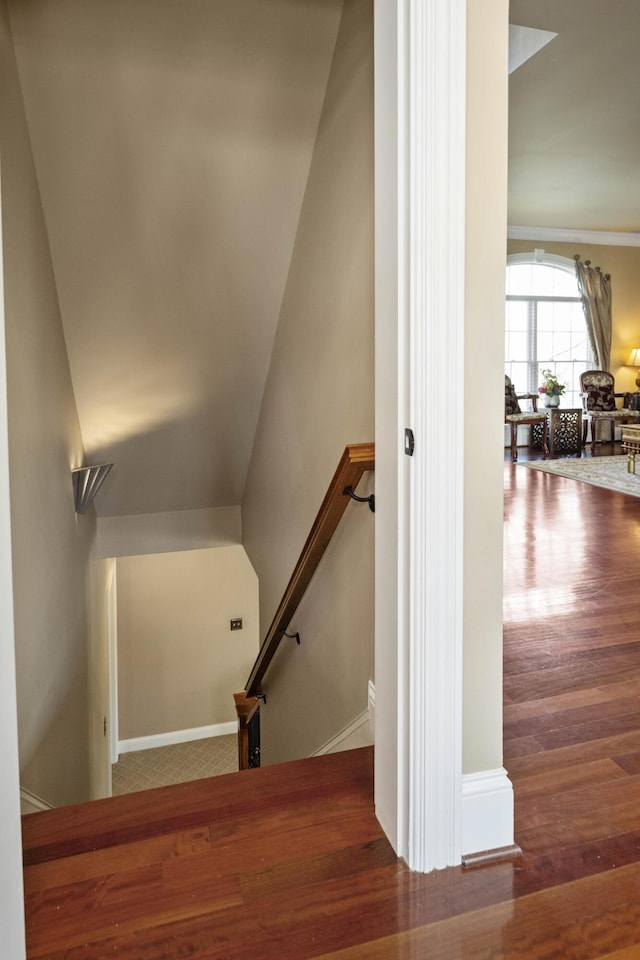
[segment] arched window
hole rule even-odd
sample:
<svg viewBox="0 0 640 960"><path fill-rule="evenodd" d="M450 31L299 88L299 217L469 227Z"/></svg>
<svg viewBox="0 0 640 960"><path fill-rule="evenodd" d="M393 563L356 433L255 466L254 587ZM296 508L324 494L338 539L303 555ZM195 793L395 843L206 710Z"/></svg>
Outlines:
<svg viewBox="0 0 640 960"><path fill-rule="evenodd" d="M511 378L518 393L537 393L542 379L540 375L541 370L550 368L567 388L561 399L561 406L568 407L580 406L579 374L593 367L593 356L575 273L575 264L573 260L536 250L531 253L510 255L507 261L505 347L505 371Z"/></svg>

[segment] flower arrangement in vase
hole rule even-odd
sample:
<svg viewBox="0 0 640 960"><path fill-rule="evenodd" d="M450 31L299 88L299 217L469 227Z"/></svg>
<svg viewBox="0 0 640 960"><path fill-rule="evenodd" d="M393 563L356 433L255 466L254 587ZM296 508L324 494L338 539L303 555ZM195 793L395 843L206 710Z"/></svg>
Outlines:
<svg viewBox="0 0 640 960"><path fill-rule="evenodd" d="M566 389L566 384L560 383L556 375L549 369L543 369L540 374L544 381L538 389L539 393L546 407L555 407L559 406L560 398Z"/></svg>

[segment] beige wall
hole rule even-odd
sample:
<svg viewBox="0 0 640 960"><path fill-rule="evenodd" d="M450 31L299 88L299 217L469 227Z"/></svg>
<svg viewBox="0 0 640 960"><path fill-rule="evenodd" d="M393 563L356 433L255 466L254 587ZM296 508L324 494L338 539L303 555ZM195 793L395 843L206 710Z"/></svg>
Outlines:
<svg viewBox="0 0 640 960"><path fill-rule="evenodd" d="M54 805L88 799L90 790L87 727L87 655L86 568L96 528L93 513L79 519L74 512L70 470L81 463L83 453L58 305L56 287L6 15L3 7L3 42L0 85L0 146L2 154L4 255L12 539L20 763L22 786Z"/></svg>
<svg viewBox="0 0 640 960"><path fill-rule="evenodd" d="M258 649L258 612L257 579L242 546L117 559L119 740L123 740L221 723L235 720L233 693L242 690ZM243 630L230 632L229 620L243 617Z"/></svg>
<svg viewBox="0 0 640 960"><path fill-rule="evenodd" d="M502 387L504 343L504 292L507 162L507 0L494 0L483 5L468 3L467 116L467 171L465 381L467 386L466 407L470 411L482 408L482 420L469 415L465 425L464 524L464 665L463 772L470 773L502 766L502 512L503 466Z"/></svg>
<svg viewBox="0 0 640 960"><path fill-rule="evenodd" d="M640 346L640 248L578 243L561 243L542 241L519 241L509 240L507 248L508 254L530 252L535 248L543 248L546 252L560 255L572 259L578 252L583 259L589 259L593 266L600 266L603 272L612 274L612 336L611 371L616 379L616 390L636 390L635 382L636 374L635 368L626 367L625 363L632 348Z"/></svg>
<svg viewBox="0 0 640 960"><path fill-rule="evenodd" d="M373 440L373 70L372 5L370 0L346 0L308 181L243 501L243 539L259 578L261 637L265 634L346 443ZM367 707L367 682L373 675L373 516L366 506L350 505L341 529L291 626L302 633L302 647L282 647L264 683L269 703L262 710L263 762L270 763L310 753Z"/></svg>

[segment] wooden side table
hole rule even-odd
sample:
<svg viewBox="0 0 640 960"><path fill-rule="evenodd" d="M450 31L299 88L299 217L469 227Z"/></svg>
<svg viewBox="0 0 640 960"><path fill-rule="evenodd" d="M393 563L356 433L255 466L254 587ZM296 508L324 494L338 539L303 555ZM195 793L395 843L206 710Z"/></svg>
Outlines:
<svg viewBox="0 0 640 960"><path fill-rule="evenodd" d="M582 408L558 408L548 408L549 426L549 447L551 455L557 452L572 452L581 453L582 445Z"/></svg>
<svg viewBox="0 0 640 960"><path fill-rule="evenodd" d="M548 416L548 443L550 456L562 452L572 452L580 454L582 449L582 408L567 408L556 407L545 409ZM532 430L532 444L540 445L542 431L538 425L533 425Z"/></svg>

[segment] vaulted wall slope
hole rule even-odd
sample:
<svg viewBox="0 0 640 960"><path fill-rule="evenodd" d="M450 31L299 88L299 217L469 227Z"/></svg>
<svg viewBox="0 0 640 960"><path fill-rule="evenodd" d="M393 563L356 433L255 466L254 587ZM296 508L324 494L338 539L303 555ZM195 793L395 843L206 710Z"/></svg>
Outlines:
<svg viewBox="0 0 640 960"><path fill-rule="evenodd" d="M102 517L240 505L343 0L81 0L46 0L36 3L9 2L23 95L49 239L83 441L91 461L116 463L95 507Z"/></svg>
<svg viewBox="0 0 640 960"><path fill-rule="evenodd" d="M87 578L94 552L95 518L75 516L70 470L83 462L83 450L59 309L57 291L5 3L1 7L0 149L2 160L3 222L11 511L16 665L21 784L34 794L55 805L89 799L91 786L89 750Z"/></svg>
<svg viewBox="0 0 640 960"><path fill-rule="evenodd" d="M265 634L346 443L373 441L373 14L371 0L346 0L340 25L260 415L243 502L243 534L245 546L260 580L260 637ZM367 681L373 677L373 516L366 506L351 504L291 625L302 634L300 648L285 640L263 684L269 700L262 712L264 762L269 763L306 755L319 748L367 706ZM373 490L374 477L367 477L362 485Z"/></svg>

